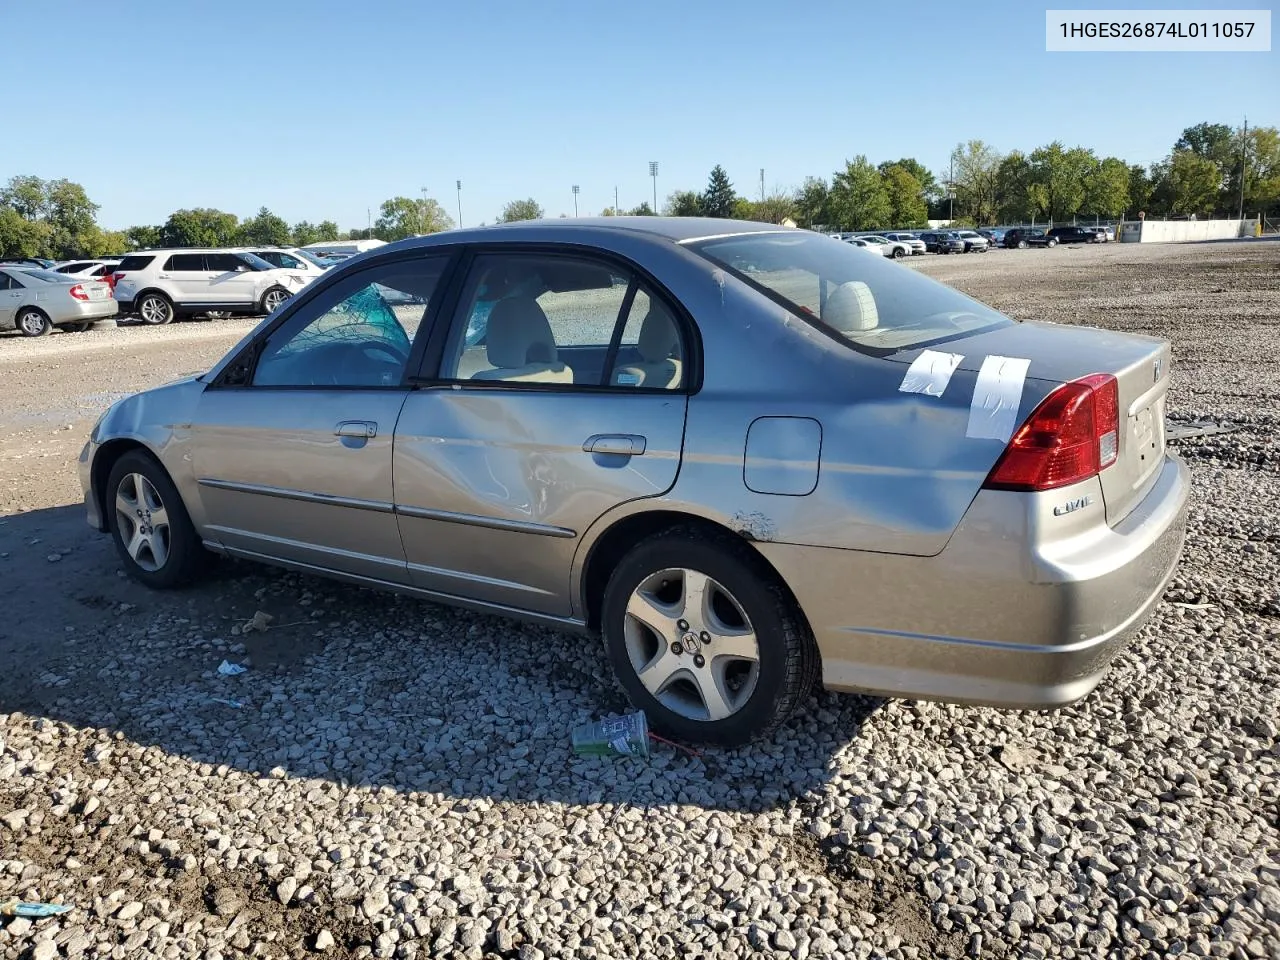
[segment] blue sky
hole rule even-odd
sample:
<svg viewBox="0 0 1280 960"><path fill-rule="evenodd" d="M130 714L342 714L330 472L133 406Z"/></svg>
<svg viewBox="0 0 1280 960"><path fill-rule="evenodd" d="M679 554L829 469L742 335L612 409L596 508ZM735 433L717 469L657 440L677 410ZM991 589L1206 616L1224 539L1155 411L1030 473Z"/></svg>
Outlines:
<svg viewBox="0 0 1280 960"><path fill-rule="evenodd" d="M84 183L107 227L160 222L179 207L213 206L247 217L264 204L290 221L333 219L344 229L366 223L366 210L395 195L421 196L423 186L456 218L455 180L462 179L462 222L493 221L507 200L532 196L553 216L573 212L572 184L580 184L579 209L585 216L613 203L615 185L624 208L652 198L648 161L659 160L658 201L677 188L701 189L713 164L723 164L740 193L756 195L762 166L768 187L798 185L807 174L827 176L847 158L863 152L874 162L911 155L940 171L956 142L978 137L1005 151L1059 139L1144 164L1162 157L1184 127L1202 121L1280 125L1280 64L1275 53L1046 54L1044 5L1021 2L870 4L844 0L797 3L647 0L642 3L372 0L313 0L231 5L134 1L110 12L86 2L1 2L7 50L28 36L34 50L57 51L56 61L25 75L0 152L0 181L20 172ZM1199 0L1198 8L1250 6ZM1129 1L1125 8L1176 6ZM1054 8L1102 6L1056 2Z"/></svg>

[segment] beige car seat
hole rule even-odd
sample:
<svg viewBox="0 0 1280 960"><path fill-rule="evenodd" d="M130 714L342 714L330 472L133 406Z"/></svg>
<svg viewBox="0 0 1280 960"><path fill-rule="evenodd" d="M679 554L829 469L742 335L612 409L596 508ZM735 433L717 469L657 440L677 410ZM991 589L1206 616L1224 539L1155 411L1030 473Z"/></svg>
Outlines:
<svg viewBox="0 0 1280 960"><path fill-rule="evenodd" d="M531 297L514 297L497 302L488 319L486 335L486 358L495 369L482 370L472 374L471 379L532 382L573 383L573 371L558 359L558 352L548 319L539 304Z"/></svg>
<svg viewBox="0 0 1280 960"><path fill-rule="evenodd" d="M823 307L822 320L840 333L851 334L875 329L878 325L878 311L874 297L868 285L861 281L849 281L841 284L829 294Z"/></svg>
<svg viewBox="0 0 1280 960"><path fill-rule="evenodd" d="M613 385L637 386L653 388L674 389L680 386L682 375L682 362L679 358L680 350L680 335L674 319L665 307L653 301L641 325L637 345L642 362L617 368L612 379Z"/></svg>

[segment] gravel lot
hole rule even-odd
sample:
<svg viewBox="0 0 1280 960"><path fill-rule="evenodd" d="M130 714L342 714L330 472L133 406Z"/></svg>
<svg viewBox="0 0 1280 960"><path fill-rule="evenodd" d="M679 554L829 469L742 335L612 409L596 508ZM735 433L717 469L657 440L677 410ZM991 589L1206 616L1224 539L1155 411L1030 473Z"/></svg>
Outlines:
<svg viewBox="0 0 1280 960"><path fill-rule="evenodd" d="M649 763L573 758L567 743L572 725L625 706L596 646L553 632L231 562L201 588L160 596L123 579L109 542L84 526L74 464L91 422L116 396L206 367L253 325L248 320L109 330L30 341L0 335L0 575L7 588L0 630L0 902L10 896L73 904L64 917L10 921L0 932L0 956L331 957L874 957L1280 957L1280 517L1280 242L1170 246L1110 246L920 258L909 263L1017 316L1167 335L1176 345L1172 418L1230 420L1240 432L1176 443L1193 467L1195 491L1187 554L1163 605L1095 693L1074 707L1040 715L821 694L770 744L694 757L661 749ZM267 632L242 629L259 609L275 618ZM250 666L240 677L216 673L223 658Z"/></svg>

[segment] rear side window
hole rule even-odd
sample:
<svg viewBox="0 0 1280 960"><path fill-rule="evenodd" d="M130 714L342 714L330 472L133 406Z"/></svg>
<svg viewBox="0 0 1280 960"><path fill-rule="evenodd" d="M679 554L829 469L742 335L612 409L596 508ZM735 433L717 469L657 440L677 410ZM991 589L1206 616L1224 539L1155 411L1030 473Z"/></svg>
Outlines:
<svg viewBox="0 0 1280 960"><path fill-rule="evenodd" d="M120 272L137 271L142 270L149 266L154 260L154 256L126 256L116 269Z"/></svg>
<svg viewBox="0 0 1280 960"><path fill-rule="evenodd" d="M69 264L56 268L56 272L66 274L77 272L91 265L90 263L84 263L82 262Z"/></svg>
<svg viewBox="0 0 1280 960"><path fill-rule="evenodd" d="M204 256L200 254L181 254L171 256L163 268L167 270L191 272L204 270Z"/></svg>

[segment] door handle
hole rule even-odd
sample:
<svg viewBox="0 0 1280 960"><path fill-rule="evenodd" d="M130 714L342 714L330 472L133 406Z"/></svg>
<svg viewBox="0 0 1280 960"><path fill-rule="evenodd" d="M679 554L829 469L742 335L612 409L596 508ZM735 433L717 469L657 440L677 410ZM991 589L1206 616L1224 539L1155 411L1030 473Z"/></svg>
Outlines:
<svg viewBox="0 0 1280 960"><path fill-rule="evenodd" d="M611 435L600 434L591 436L584 442L583 447L585 453L630 456L644 455L646 448L647 440L644 436L623 434Z"/></svg>
<svg viewBox="0 0 1280 960"><path fill-rule="evenodd" d="M336 436L341 437L368 439L376 437L377 433L377 423L369 421L344 421L337 424L334 432Z"/></svg>

